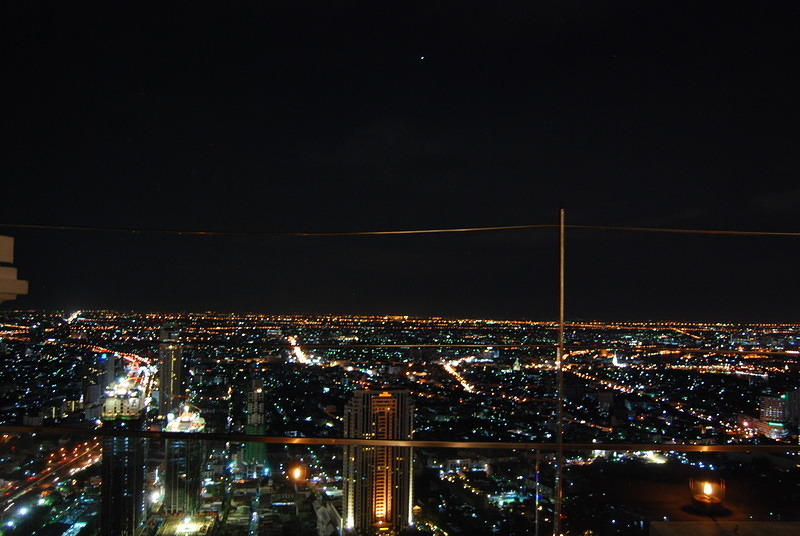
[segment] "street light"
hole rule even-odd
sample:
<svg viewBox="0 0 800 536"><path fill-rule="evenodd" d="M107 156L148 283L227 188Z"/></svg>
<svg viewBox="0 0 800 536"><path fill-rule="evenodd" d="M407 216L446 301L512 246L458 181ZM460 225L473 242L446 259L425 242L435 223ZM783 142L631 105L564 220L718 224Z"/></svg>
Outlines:
<svg viewBox="0 0 800 536"><path fill-rule="evenodd" d="M295 515L298 516L298 523L299 521L299 500L298 483L303 483L306 479L306 467L302 464L297 464L287 471L291 480L292 480L295 493Z"/></svg>
<svg viewBox="0 0 800 536"><path fill-rule="evenodd" d="M289 475L292 481L296 483L306 481L306 468L303 464L298 464L289 469Z"/></svg>

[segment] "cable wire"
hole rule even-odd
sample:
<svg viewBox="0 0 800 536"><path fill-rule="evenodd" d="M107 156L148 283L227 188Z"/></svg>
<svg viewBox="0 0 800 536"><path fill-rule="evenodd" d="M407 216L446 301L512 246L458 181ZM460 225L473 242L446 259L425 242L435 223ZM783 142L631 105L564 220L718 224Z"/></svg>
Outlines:
<svg viewBox="0 0 800 536"><path fill-rule="evenodd" d="M381 236L427 234L459 233L497 231L537 229L551 229L553 225L545 224L454 228L368 231L324 232L290 232L268 231L217 231L185 230L150 228L106 227L61 225L31 224L6 224L0 223L0 228L9 228L35 230L80 231L143 234L158 234L210 236L277 237L336 237L359 236Z"/></svg>
<svg viewBox="0 0 800 536"><path fill-rule="evenodd" d="M0 223L0 228L35 230L124 233L135 234L155 234L189 236L270 237L322 238L331 237L388 236L438 234L528 230L554 230L559 228L557 224L536 224L472 227L361 231L325 232L238 231L200 230L148 228L113 227L62 225ZM668 228L624 226L588 225L569 224L564 227L573 230L616 231L709 235L776 237L800 237L800 232L784 231L748 231L705 229Z"/></svg>

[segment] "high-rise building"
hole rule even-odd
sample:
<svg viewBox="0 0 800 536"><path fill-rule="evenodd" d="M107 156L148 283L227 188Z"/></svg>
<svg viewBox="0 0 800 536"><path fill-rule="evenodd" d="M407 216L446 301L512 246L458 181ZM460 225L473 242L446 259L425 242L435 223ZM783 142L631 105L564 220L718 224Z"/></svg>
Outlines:
<svg viewBox="0 0 800 536"><path fill-rule="evenodd" d="M772 422L782 424L786 421L787 411L786 405L787 395L778 395L780 396L765 395L760 397L759 406L759 418L763 421Z"/></svg>
<svg viewBox="0 0 800 536"><path fill-rule="evenodd" d="M196 512L199 503L202 484L202 470L205 459L205 451L203 442L198 440L166 439L166 456L164 478L164 510L169 513L183 513L192 514ZM166 432L197 433L204 432L205 422L198 412L194 411L187 405L177 417L168 416L168 421L164 428Z"/></svg>
<svg viewBox="0 0 800 536"><path fill-rule="evenodd" d="M145 513L144 488L144 439L133 437L103 437L100 533L106 536L133 536L138 533L144 521ZM142 430L144 425L144 403L142 393L138 388L130 385L126 379L121 379L110 386L106 393L101 417L103 429L115 431Z"/></svg>
<svg viewBox="0 0 800 536"><path fill-rule="evenodd" d="M800 388L776 395L764 395L759 398L759 418L765 429L764 434L770 437L778 438L797 433L800 428Z"/></svg>
<svg viewBox="0 0 800 536"><path fill-rule="evenodd" d="M266 429L265 418L265 395L263 387L263 381L258 379L254 379L251 384L251 388L247 395L245 433L251 435L263 435ZM266 463L266 444L257 442L249 442L245 444L243 454L243 461L249 465L253 470L258 466Z"/></svg>
<svg viewBox="0 0 800 536"><path fill-rule="evenodd" d="M346 531L360 535L380 534L393 536L412 523L413 490L412 481L412 448L381 446L368 447L346 446L345 450L344 467L344 493L343 516ZM344 416L344 430L346 438L369 439L411 439L413 424L413 409L408 391L356 391L353 397L345 407Z"/></svg>
<svg viewBox="0 0 800 536"><path fill-rule="evenodd" d="M183 383L183 374L182 351L179 341L180 331L173 323L167 323L160 329L159 360L159 412L163 416L182 405L185 394Z"/></svg>
<svg viewBox="0 0 800 536"><path fill-rule="evenodd" d="M98 378L98 382L102 389L104 389L112 384L116 382L118 374L122 372L118 366L118 361L114 353L102 353L98 358L98 365L100 368L100 373Z"/></svg>

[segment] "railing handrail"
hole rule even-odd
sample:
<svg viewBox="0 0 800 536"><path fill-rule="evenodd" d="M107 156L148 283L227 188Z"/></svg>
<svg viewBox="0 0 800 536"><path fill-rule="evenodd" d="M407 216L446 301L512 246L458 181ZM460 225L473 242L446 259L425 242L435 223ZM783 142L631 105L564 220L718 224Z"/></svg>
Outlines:
<svg viewBox="0 0 800 536"><path fill-rule="evenodd" d="M413 440L312 437L294 437L233 433L190 433L127 429L129 430L94 428L9 425L0 425L0 434L33 434L50 436L103 437L138 437L152 439L166 439L233 442L251 442L271 444L294 445L360 446L365 447L383 446L396 447L474 449L536 450L555 451L558 447L556 442L467 441ZM647 443L564 443L564 451L587 450L610 451L745 452L800 452L800 444L771 444L767 445L737 444L696 444L682 443L678 444L664 443L651 444Z"/></svg>

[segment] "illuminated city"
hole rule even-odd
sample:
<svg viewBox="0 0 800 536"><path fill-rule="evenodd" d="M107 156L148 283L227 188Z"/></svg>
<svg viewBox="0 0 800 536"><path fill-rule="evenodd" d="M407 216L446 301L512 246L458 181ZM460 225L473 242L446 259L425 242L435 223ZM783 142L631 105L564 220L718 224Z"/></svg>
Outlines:
<svg viewBox="0 0 800 536"><path fill-rule="evenodd" d="M562 2L288 3L247 1L233 3L3 2L3 145L0 226L0 536L800 536L800 150L799 8L796 2Z"/></svg>
<svg viewBox="0 0 800 536"><path fill-rule="evenodd" d="M353 437L442 441L535 443L552 441L555 324L548 322L372 316L322 316L202 314L163 315L85 311L73 313L3 312L2 317L3 382L17 384L17 391L5 391L4 424L83 427L88 431L109 426L147 430L160 425L169 432L255 433L250 423L260 422L265 435L295 438ZM361 454L362 447L266 445L261 455L248 444L167 439L165 444L151 440L146 453L141 439L107 437L101 454L97 441L5 438L5 443L21 450L33 448L17 479L4 480L8 497L2 523L64 523L93 525L103 500L92 483L107 473L104 492L117 480L134 483L143 517L128 522L177 535L192 522L225 535L289 529L299 522L307 530L347 531L359 525L354 516L375 512L363 525L381 524L391 506L404 516L400 526L440 534L482 525L481 531L515 534L531 533L535 513L543 535L553 513L551 452L542 451L538 471L533 450L414 448L413 484L393 488L393 480L409 478L408 467L368 478L366 492L347 492L346 474L383 466L380 446ZM750 474L739 457L668 450L668 445L797 445L799 424L800 325L760 324L594 323L568 324L565 369L565 442L590 447L566 454L567 496L565 507L568 526L588 529L614 521L624 535L653 520L653 506L609 510L603 507L621 490L591 484L601 473L612 482L626 466L645 491L666 467L687 477L708 470L715 476L738 474L727 486L732 507L762 521L792 519L798 514L789 500L732 502L743 486L783 485L795 490L798 482L778 467L797 465L796 454L772 454L776 467L763 475ZM185 370L187 398L163 419L152 401L163 325L174 326ZM408 393L414 403L413 434L381 428L355 429L355 416L396 393ZM615 443L659 446L658 450L593 450L590 446ZM658 517L682 520L692 515L664 504ZM375 480L387 486L378 499L371 498ZM352 405L357 393L373 393L371 401ZM116 376L104 390L99 383L107 380L111 362ZM185 524L163 525L175 516L188 516ZM260 403L245 395L255 384ZM38 513L20 518L22 507Z"/></svg>

